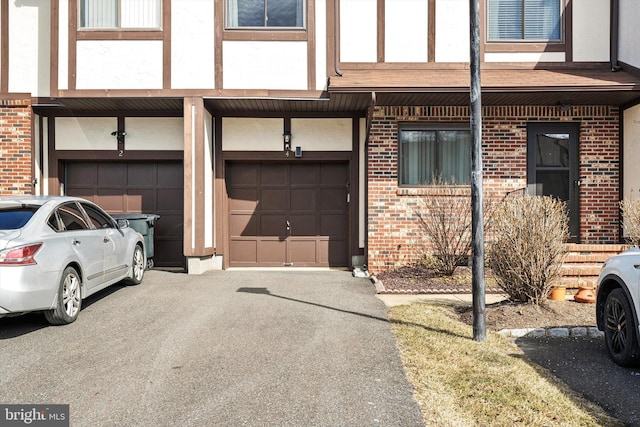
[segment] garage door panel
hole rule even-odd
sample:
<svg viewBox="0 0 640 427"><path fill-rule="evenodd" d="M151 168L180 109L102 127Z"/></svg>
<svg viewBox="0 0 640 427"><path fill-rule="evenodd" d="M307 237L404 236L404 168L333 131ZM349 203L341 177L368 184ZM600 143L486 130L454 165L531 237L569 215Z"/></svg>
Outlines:
<svg viewBox="0 0 640 427"><path fill-rule="evenodd" d="M283 188L276 189L272 188L263 188L260 193L260 209L262 212L269 211L283 211L287 209L288 190Z"/></svg>
<svg viewBox="0 0 640 427"><path fill-rule="evenodd" d="M162 217L154 226L154 255L155 265L162 267L184 267L183 241L183 167L181 162L150 162L70 162L66 164L66 194L86 198L93 201L110 213L141 213L158 214Z"/></svg>
<svg viewBox="0 0 640 427"><path fill-rule="evenodd" d="M230 234L236 236L249 236L253 237L258 236L258 226L257 215L253 214L235 214L230 217L229 227L230 229Z"/></svg>
<svg viewBox="0 0 640 427"><path fill-rule="evenodd" d="M258 171L253 164L235 163L234 162L233 167L228 167L226 171L226 177L227 181L233 183L234 186L256 186L258 183Z"/></svg>
<svg viewBox="0 0 640 427"><path fill-rule="evenodd" d="M287 224L287 216L284 214L264 214L264 213L260 215L260 223L259 236L276 236L284 238L287 233L286 222Z"/></svg>
<svg viewBox="0 0 640 427"><path fill-rule="evenodd" d="M240 264L247 264L254 265L258 262L257 245L257 241L253 240L232 240L230 243L230 249L232 253L236 254L236 258L235 261Z"/></svg>
<svg viewBox="0 0 640 427"><path fill-rule="evenodd" d="M258 201L258 197L256 188L234 188L229 190L229 208L231 211L240 210L246 210L255 211Z"/></svg>
<svg viewBox="0 0 640 427"><path fill-rule="evenodd" d="M335 164L328 163L320 165L320 185L324 186L328 185L341 186L345 185L349 180L348 175L348 169L345 165L341 164Z"/></svg>
<svg viewBox="0 0 640 427"><path fill-rule="evenodd" d="M302 186L306 185L311 186L315 186L317 182L318 165L299 164L295 164L291 166L291 185Z"/></svg>
<svg viewBox="0 0 640 427"><path fill-rule="evenodd" d="M338 188L324 188L320 189L320 199L322 200L321 211L335 211L344 212L346 207L347 193L346 187L342 187Z"/></svg>
<svg viewBox="0 0 640 427"><path fill-rule="evenodd" d="M348 226L344 220L344 215L324 214L320 216L320 236L343 237L347 235L348 230Z"/></svg>
<svg viewBox="0 0 640 427"><path fill-rule="evenodd" d="M291 214L290 217L291 230L290 231L292 236L319 236L319 231L317 225L317 218L315 214Z"/></svg>
<svg viewBox="0 0 640 427"><path fill-rule="evenodd" d="M261 168L260 167L261 173L261 185L266 186L288 186L287 170L278 164L263 164Z"/></svg>
<svg viewBox="0 0 640 427"><path fill-rule="evenodd" d="M286 256L286 245L284 240L270 239L261 239L258 251L258 264L264 264L282 266L282 261Z"/></svg>
<svg viewBox="0 0 640 427"><path fill-rule="evenodd" d="M322 259L322 262L327 262L331 266L341 266L344 261L348 256L347 249L347 242L342 239L329 239L329 240L321 242L321 245L327 245L326 249L319 252L325 257L328 257Z"/></svg>
<svg viewBox="0 0 640 427"><path fill-rule="evenodd" d="M316 204L317 192L315 188L309 189L290 189L291 205L291 212L302 211L315 211L317 208Z"/></svg>
<svg viewBox="0 0 640 427"><path fill-rule="evenodd" d="M300 240L292 239L291 243L291 261L293 265L297 265L301 264L308 265L317 264L319 260L317 258L317 242L315 239L305 240Z"/></svg>

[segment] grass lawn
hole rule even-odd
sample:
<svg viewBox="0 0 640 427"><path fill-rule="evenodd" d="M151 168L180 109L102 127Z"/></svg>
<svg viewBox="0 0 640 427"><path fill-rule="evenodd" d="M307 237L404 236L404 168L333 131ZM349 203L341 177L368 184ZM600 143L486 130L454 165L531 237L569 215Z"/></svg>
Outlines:
<svg viewBox="0 0 640 427"><path fill-rule="evenodd" d="M426 425L451 426L508 426L515 425L538 426L613 426L622 424L610 417L598 406L583 399L544 369L527 360L518 347L506 338L488 331L486 343L474 342L472 327L453 319L451 306L430 304L414 304L390 308L389 315L409 381L413 384L415 397L421 408Z"/></svg>

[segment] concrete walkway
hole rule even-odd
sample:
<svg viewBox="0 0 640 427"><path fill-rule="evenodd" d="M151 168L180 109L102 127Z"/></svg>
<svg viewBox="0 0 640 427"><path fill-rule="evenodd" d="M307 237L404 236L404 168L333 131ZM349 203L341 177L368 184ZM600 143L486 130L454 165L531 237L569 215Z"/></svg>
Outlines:
<svg viewBox="0 0 640 427"><path fill-rule="evenodd" d="M354 278L346 271L275 271L217 271L195 276L150 270L140 286L115 286L89 300L73 325L50 328L39 314L0 320L0 403L70 404L71 426L420 426L424 424L403 369L383 303L375 297L375 288L368 279Z"/></svg>

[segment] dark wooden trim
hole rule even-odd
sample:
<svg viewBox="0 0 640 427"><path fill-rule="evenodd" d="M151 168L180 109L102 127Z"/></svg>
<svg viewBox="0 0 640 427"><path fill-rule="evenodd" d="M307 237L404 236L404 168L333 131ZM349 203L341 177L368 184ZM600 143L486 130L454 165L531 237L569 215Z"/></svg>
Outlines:
<svg viewBox="0 0 640 427"><path fill-rule="evenodd" d="M217 91L223 89L223 43L224 21L224 0L215 0L214 7L214 15L216 19L214 19L214 85Z"/></svg>
<svg viewBox="0 0 640 427"><path fill-rule="evenodd" d="M349 263L349 267L353 267L352 256L357 254L359 250L359 167L360 149L359 145L360 135L360 118L353 118L352 123L352 145L351 158L349 164L350 168L349 201L350 199L349 214L350 219L349 224L349 248L350 252Z"/></svg>
<svg viewBox="0 0 640 427"><path fill-rule="evenodd" d="M377 0L377 63L384 63L385 61L385 0Z"/></svg>
<svg viewBox="0 0 640 427"><path fill-rule="evenodd" d="M570 0L565 0L564 19L564 31L565 53L565 62L569 63L573 62L573 6L572 8L573 2Z"/></svg>
<svg viewBox="0 0 640 427"><path fill-rule="evenodd" d="M46 111L45 115L55 117L121 117L125 118L138 117L183 117L183 113L182 109L178 112L174 111L161 111L150 110L138 111L140 110L132 111L120 109L116 110L94 111L90 111L82 110L78 111L72 110L59 110L55 108L39 108L38 111Z"/></svg>
<svg viewBox="0 0 640 427"><path fill-rule="evenodd" d="M601 70L610 68L609 62L576 62L572 63L562 62L482 62L482 69L521 70L531 70L538 69L555 70L560 69L583 70ZM447 62L427 63L341 63L341 69L350 71L373 70L452 70L469 69L469 63L451 63Z"/></svg>
<svg viewBox="0 0 640 427"><path fill-rule="evenodd" d="M307 1L307 90L316 90L316 31L315 8L315 1Z"/></svg>
<svg viewBox="0 0 640 427"><path fill-rule="evenodd" d="M307 41L309 37L309 34L307 30L282 30L278 31L244 30L228 29L223 31L223 40L242 41Z"/></svg>
<svg viewBox="0 0 640 427"><path fill-rule="evenodd" d="M213 117L214 134L213 151L215 153L214 162L215 167L214 180L214 196L213 207L215 214L214 222L215 232L215 242L214 240L215 254L223 256L223 261L227 261L223 254L228 253L227 246L228 235L226 230L227 222L225 215L227 211L225 207L226 195L224 164L222 156L222 117Z"/></svg>
<svg viewBox="0 0 640 427"><path fill-rule="evenodd" d="M10 93L6 92L0 92L0 100L33 100L30 93L18 93L14 92Z"/></svg>
<svg viewBox="0 0 640 427"><path fill-rule="evenodd" d="M51 0L50 33L50 86L49 94L53 96L57 95L58 90L59 64L59 53L58 55L59 47L59 0Z"/></svg>
<svg viewBox="0 0 640 427"><path fill-rule="evenodd" d="M336 60L337 56L336 49L337 45L336 34L336 28L339 24L335 20L336 11L335 10L335 2L338 0L327 0L326 3L326 46L326 76L335 76L337 67Z"/></svg>
<svg viewBox="0 0 640 427"><path fill-rule="evenodd" d="M486 42L484 45L484 51L491 53L504 53L502 52L510 53L533 52L564 52L567 50L565 43L538 43L516 42L512 43L492 42Z"/></svg>
<svg viewBox="0 0 640 427"><path fill-rule="evenodd" d="M0 0L0 93L8 93L9 71L9 31L8 8L8 0Z"/></svg>
<svg viewBox="0 0 640 427"><path fill-rule="evenodd" d="M60 195L60 179L58 174L59 164L62 163L58 161L57 154L55 147L55 122L54 118L49 118L48 123L48 166L47 170L48 186L48 195Z"/></svg>
<svg viewBox="0 0 640 427"><path fill-rule="evenodd" d="M429 0L428 5L428 28L427 32L428 42L428 62L431 63L435 62L436 42L436 0Z"/></svg>
<svg viewBox="0 0 640 427"><path fill-rule="evenodd" d="M77 40L164 40L163 30L119 30L121 29L105 30L79 29L77 32ZM163 15L163 21L165 19Z"/></svg>
<svg viewBox="0 0 640 427"><path fill-rule="evenodd" d="M163 0L163 16L162 14L163 26L162 36L163 44L163 89L171 89L172 65L172 48L171 50L172 35L171 12L172 0Z"/></svg>
<svg viewBox="0 0 640 427"><path fill-rule="evenodd" d="M78 4L78 0L69 0L68 18L69 16L68 29L68 84L67 91L75 91L76 87L77 67L77 42ZM64 91L59 91L59 96L66 96L60 93Z"/></svg>
<svg viewBox="0 0 640 427"><path fill-rule="evenodd" d="M176 150L166 151L159 151L133 150L125 151L123 156L119 156L118 150L56 150L50 146L50 157L53 153L56 159L61 160L118 161L126 162L127 161L163 161L184 160L184 152ZM51 141L51 128L49 136ZM50 118L50 123L55 122Z"/></svg>
<svg viewBox="0 0 640 427"><path fill-rule="evenodd" d="M192 112L192 108L194 104L194 98L185 98L183 107L184 111L184 179L183 184L184 188L183 209L184 214L183 229L183 254L186 256L191 256L195 254L195 243L192 239L192 226L195 213L192 207L193 205L194 189L192 184L194 179L193 175L195 172L192 160L194 156L192 142L194 137L193 128L194 118Z"/></svg>
<svg viewBox="0 0 640 427"><path fill-rule="evenodd" d="M286 157L282 151L271 151L267 152L249 151L223 151L222 156L225 161L268 161L270 160L282 162L302 162L311 161L315 162L322 161L350 161L352 157L352 151L305 151L302 158L296 158L292 156Z"/></svg>
<svg viewBox="0 0 640 427"><path fill-rule="evenodd" d="M205 256L205 228L204 224L205 218L205 167L204 155L205 151L204 124L204 112L205 112L203 99L201 98L194 98L193 104L195 107L194 127L195 133L194 137L195 163L191 165L194 176L194 185L192 197L196 197L193 204L195 211L195 256Z"/></svg>
<svg viewBox="0 0 640 427"><path fill-rule="evenodd" d="M299 99L301 98L310 100L328 98L327 94L322 91L290 90L234 89L223 90L219 89L207 89L203 90L199 89L83 89L79 90L59 90L59 97L80 98L150 98L157 97L178 98L196 96L208 97L212 98L221 97L232 97L245 98L249 97L260 98L288 98Z"/></svg>

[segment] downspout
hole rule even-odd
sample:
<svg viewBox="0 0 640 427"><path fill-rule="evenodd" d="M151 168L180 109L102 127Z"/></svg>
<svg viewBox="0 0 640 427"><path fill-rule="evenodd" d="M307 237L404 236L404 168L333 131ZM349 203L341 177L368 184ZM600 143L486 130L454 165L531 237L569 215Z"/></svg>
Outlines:
<svg viewBox="0 0 640 427"><path fill-rule="evenodd" d="M334 70L336 75L341 77L343 75L342 71L338 68L339 58L339 0L334 0Z"/></svg>
<svg viewBox="0 0 640 427"><path fill-rule="evenodd" d="M619 0L611 0L610 7L610 56L611 70L614 72L619 71L621 68L618 62L619 29Z"/></svg>

